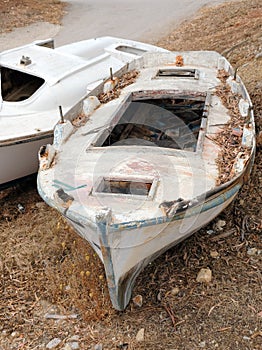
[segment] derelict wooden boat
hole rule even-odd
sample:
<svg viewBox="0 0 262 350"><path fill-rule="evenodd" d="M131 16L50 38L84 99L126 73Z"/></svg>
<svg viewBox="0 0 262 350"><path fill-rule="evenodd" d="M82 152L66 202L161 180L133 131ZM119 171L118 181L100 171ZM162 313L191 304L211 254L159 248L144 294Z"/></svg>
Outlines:
<svg viewBox="0 0 262 350"><path fill-rule="evenodd" d="M82 237L88 241L99 256L104 265L110 295L114 309L123 310L129 302L136 277L149 262L211 221L233 201L250 172L255 152L255 127L251 101L245 87L226 59L217 52L199 52L161 53L148 54L130 63L93 91L65 115L65 121L58 124L55 129L54 143L42 148L39 154L38 190L43 199L62 214Z"/></svg>
<svg viewBox="0 0 262 350"><path fill-rule="evenodd" d="M55 48L54 41L50 39L34 42L27 45L4 51L0 53L0 79L1 83L0 96L0 186L4 186L11 181L28 175L37 172L38 166L37 154L40 147L44 144L52 142L53 134L53 128L60 118L59 106L63 106L64 113L87 94L86 87L92 83L96 86L109 76L109 69L118 70L128 62L148 51L167 51L159 47L126 39L111 37L102 37L76 42Z"/></svg>

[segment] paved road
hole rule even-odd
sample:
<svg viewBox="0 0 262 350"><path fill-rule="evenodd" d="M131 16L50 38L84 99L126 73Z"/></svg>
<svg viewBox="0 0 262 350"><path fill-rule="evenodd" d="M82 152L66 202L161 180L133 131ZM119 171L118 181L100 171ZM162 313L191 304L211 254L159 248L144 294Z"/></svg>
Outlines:
<svg viewBox="0 0 262 350"><path fill-rule="evenodd" d="M68 43L88 38L110 35L153 43L166 34L184 20L194 16L202 6L219 4L228 0L125 0L66 0L69 4L69 12L64 18L62 26L58 26L47 23L37 23L29 27L17 29L11 33L0 36L0 51L20 45L25 44L37 39L44 39L50 37L54 37L57 46Z"/></svg>
<svg viewBox="0 0 262 350"><path fill-rule="evenodd" d="M118 36L135 40L148 41L152 42L160 38L179 23L183 20L194 16L198 9L205 5L214 5L223 2L214 0L118 0L68 0L71 4L69 13L64 19L63 24L64 26L58 34L56 38L58 44L62 44L83 39L87 37L96 37L106 35Z"/></svg>

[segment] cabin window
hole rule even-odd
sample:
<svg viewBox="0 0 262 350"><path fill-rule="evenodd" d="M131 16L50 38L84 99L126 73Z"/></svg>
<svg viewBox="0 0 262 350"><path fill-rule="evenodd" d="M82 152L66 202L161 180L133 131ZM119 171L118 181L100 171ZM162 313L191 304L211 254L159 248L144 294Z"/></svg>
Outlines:
<svg viewBox="0 0 262 350"><path fill-rule="evenodd" d="M23 101L27 99L33 95L44 83L44 79L29 74L11 69L5 67L1 67L1 88L2 100L10 102L16 102Z"/></svg>
<svg viewBox="0 0 262 350"><path fill-rule="evenodd" d="M111 130L109 134L103 134L97 142L96 146L104 147L113 146L139 145L144 146L153 146L191 151L196 151L200 132L202 129L205 107L205 96L199 96L197 97L172 97L150 98L139 97L140 99L130 102L128 106L120 116L117 116L118 122Z"/></svg>
<svg viewBox="0 0 262 350"><path fill-rule="evenodd" d="M116 50L119 51L126 53L127 53L139 56L145 53L146 52L147 52L146 50L133 47L130 46L120 45L116 47Z"/></svg>

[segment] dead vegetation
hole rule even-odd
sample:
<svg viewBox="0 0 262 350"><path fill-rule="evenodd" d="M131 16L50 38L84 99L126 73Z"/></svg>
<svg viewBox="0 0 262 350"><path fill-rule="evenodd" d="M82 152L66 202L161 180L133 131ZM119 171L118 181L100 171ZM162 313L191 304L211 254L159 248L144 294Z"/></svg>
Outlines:
<svg viewBox="0 0 262 350"><path fill-rule="evenodd" d="M134 70L123 74L123 76L118 79L117 82L113 80L113 76L109 82L114 87L107 92L105 92L101 93L98 97L99 101L104 104L114 99L118 98L123 88L135 82L136 78L138 74L138 71Z"/></svg>
<svg viewBox="0 0 262 350"><path fill-rule="evenodd" d="M240 153L242 159L250 159L250 149L242 146L242 135L245 122L245 118L242 118L239 112L239 96L236 94L231 92L231 88L227 81L229 74L223 70L220 70L218 76L222 82L216 89L216 93L220 98L223 104L228 110L231 118L229 123L226 124L218 135L213 140L222 148L216 161L219 171L219 177L216 184L219 185L231 180L235 176L234 165L234 161Z"/></svg>
<svg viewBox="0 0 262 350"><path fill-rule="evenodd" d="M59 0L2 0L0 4L0 34L12 31L13 29L29 25L33 23L40 22L48 22L54 24L60 24L62 18L65 13L66 4L67 3Z"/></svg>
<svg viewBox="0 0 262 350"><path fill-rule="evenodd" d="M57 348L62 350L70 337L77 336L80 349L107 349L138 350L142 349L163 350L169 349L190 350L199 349L248 350L260 350L262 341L262 280L261 273L262 267L261 220L262 166L261 147L258 149L250 181L244 185L240 195L215 221L150 264L138 278L132 296L141 295L143 302L141 308L131 301L125 312L119 313L111 308L101 263L90 247L68 227L60 215L43 203L37 193L35 177L1 193L0 206L0 233L1 237L0 254L0 350L19 349L45 349L48 342L54 338L62 339ZM157 44L173 50L186 50L209 49L226 53L233 65L239 67L239 73L249 90L253 103L258 133L261 129L262 101L261 97L262 77L261 41L262 5L260 0L242 0L201 11L197 18L183 24L168 37ZM209 284L195 282L197 274L202 267L210 267L213 277ZM144 340L138 342L135 335L144 328ZM28 1L27 4L42 5L49 1ZM4 5L12 1L3 1L1 5L2 14Z"/></svg>

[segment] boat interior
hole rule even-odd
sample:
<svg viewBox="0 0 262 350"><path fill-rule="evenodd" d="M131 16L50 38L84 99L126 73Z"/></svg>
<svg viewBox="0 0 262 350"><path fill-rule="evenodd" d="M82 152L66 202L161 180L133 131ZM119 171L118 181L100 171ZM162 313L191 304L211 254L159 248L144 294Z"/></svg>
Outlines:
<svg viewBox="0 0 262 350"><path fill-rule="evenodd" d="M202 122L203 115L205 108L205 97L194 98L189 96L187 97L179 97L169 96L171 97L148 98L137 100L133 100L123 112L118 122L104 141L102 143L100 137L96 146L100 147L134 145L154 146L175 149L185 150L194 152L197 148L198 140Z"/></svg>
<svg viewBox="0 0 262 350"><path fill-rule="evenodd" d="M12 102L16 102L23 101L31 97L44 83L44 79L16 70L11 69L6 67L0 67L1 77L1 92L3 101Z"/></svg>

